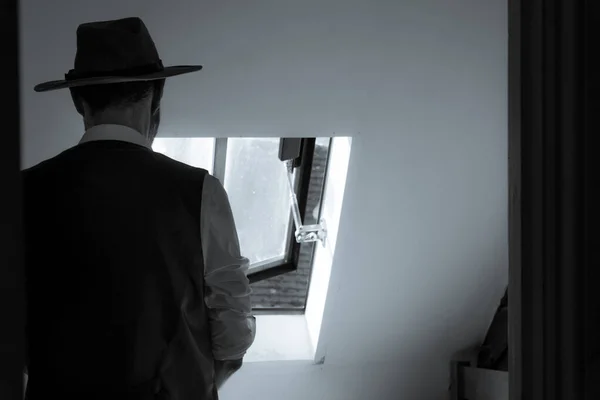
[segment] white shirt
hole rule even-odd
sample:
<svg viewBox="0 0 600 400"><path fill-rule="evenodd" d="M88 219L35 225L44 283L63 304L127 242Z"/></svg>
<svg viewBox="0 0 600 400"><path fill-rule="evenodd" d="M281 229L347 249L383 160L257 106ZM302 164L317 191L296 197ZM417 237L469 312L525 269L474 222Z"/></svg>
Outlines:
<svg viewBox="0 0 600 400"><path fill-rule="evenodd" d="M227 194L218 179L208 174L204 180L202 194L201 218L200 225L205 269L204 273L205 283L205 302L209 310L209 316L214 360L232 360L241 359L254 341L256 327L255 318L251 313L252 309L250 296L251 292L247 276L250 261L240 254L239 242L234 220ZM88 129L79 143L102 140L114 140L127 142L150 148L150 144L145 137L133 129L120 125L102 124Z"/></svg>

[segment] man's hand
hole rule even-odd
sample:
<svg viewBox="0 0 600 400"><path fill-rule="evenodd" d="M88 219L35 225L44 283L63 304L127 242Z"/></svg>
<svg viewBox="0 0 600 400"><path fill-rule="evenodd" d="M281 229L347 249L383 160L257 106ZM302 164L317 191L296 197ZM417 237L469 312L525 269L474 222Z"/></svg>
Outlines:
<svg viewBox="0 0 600 400"><path fill-rule="evenodd" d="M238 370L242 367L242 359L237 360L227 360L225 361L215 360L215 384L219 390L225 382Z"/></svg>

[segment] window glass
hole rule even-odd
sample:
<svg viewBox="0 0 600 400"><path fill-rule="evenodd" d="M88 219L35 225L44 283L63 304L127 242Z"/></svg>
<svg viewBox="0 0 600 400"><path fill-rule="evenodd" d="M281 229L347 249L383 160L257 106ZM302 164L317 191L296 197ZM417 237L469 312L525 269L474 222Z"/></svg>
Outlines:
<svg viewBox="0 0 600 400"><path fill-rule="evenodd" d="M271 309L304 310L307 300L309 284L312 274L314 249L322 243L301 243L297 265L297 270L256 282L252 284L252 305L254 309ZM330 138L317 138L310 177L304 224L318 224L320 213L320 205L322 201L323 189L327 171Z"/></svg>
<svg viewBox="0 0 600 400"><path fill-rule="evenodd" d="M283 259L285 256L291 232L290 219L290 199L285 165L279 159L279 138L229 138L227 145L227 153L225 171L224 186L229 196L239 236L241 249L244 256L250 258L251 268L259 268L262 264Z"/></svg>

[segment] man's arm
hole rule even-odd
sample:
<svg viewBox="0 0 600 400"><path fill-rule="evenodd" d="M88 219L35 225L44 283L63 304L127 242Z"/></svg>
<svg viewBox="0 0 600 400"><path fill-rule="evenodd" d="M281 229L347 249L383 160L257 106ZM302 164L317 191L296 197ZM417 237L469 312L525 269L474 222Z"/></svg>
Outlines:
<svg viewBox="0 0 600 400"><path fill-rule="evenodd" d="M242 358L237 360L233 360L223 361L215 360L215 384L219 390L223 385L235 372L241 368L242 364Z"/></svg>
<svg viewBox="0 0 600 400"><path fill-rule="evenodd" d="M251 291L247 275L250 260L241 256L238 236L228 197L221 183L214 177L206 175L203 189L201 231L205 266L205 302L208 307L217 385L219 387L236 371L241 367L243 356L254 341L255 333L255 320L252 311L250 295Z"/></svg>

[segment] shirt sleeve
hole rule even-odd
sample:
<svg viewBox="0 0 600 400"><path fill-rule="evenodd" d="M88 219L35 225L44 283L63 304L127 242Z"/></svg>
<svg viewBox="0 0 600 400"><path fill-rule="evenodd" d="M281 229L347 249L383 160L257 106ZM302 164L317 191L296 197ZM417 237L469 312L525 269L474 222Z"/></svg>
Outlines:
<svg viewBox="0 0 600 400"><path fill-rule="evenodd" d="M256 326L255 318L251 312L251 290L247 276L250 261L241 255L238 236L228 197L221 183L214 176L208 175L204 179L201 213L201 230L205 269L205 302L209 310L209 318L214 360L240 360L254 341Z"/></svg>

